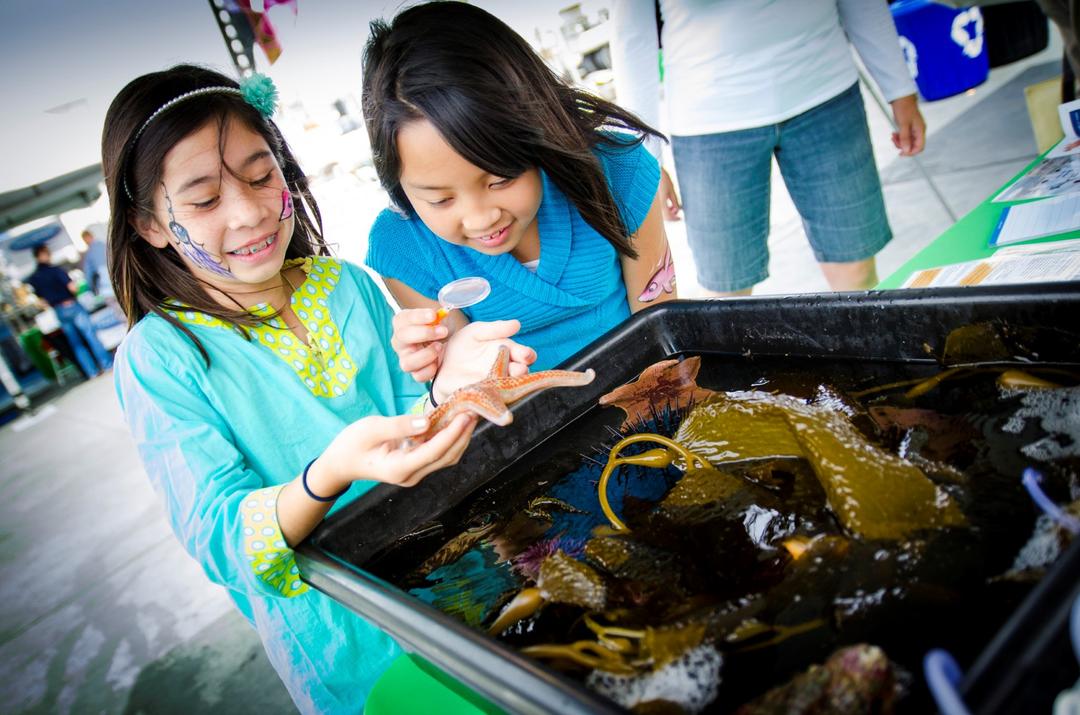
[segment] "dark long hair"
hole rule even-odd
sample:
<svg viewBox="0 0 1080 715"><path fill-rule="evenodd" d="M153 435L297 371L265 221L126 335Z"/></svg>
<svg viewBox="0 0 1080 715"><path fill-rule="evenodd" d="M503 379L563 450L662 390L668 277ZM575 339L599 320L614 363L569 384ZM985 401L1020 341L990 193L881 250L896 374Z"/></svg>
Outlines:
<svg viewBox="0 0 1080 715"><path fill-rule="evenodd" d="M624 221L593 149L626 150L641 143L647 135L662 135L619 106L572 86L560 79L518 34L493 15L462 2L437 2L409 8L396 16L390 24L374 20L364 55L363 109L373 153L374 164L383 186L401 210L415 214L400 184L401 162L396 143L397 132L405 123L427 118L456 152L488 173L513 178L533 167L541 167L587 221L623 255L636 258ZM601 127L631 132L601 132Z"/></svg>
<svg viewBox="0 0 1080 715"><path fill-rule="evenodd" d="M290 258L329 254L322 237L321 215L304 174L275 124L234 93L211 93L186 99L160 114L135 138L145 121L165 103L185 93L207 87L238 87L237 82L211 69L190 65L178 65L167 70L143 75L130 82L115 97L106 115L102 139L102 166L111 207L108 239L109 271L115 295L131 327L150 312L162 317L192 339L209 366L206 350L190 330L164 310L174 301L231 323L246 335L244 328L266 321L247 312L238 302L235 310L223 307L208 294L205 283L190 272L175 251L158 249L140 237L131 223L135 218L152 219L154 188L159 185L166 153L181 140L212 122L218 122L221 138L228 123L235 120L261 135L274 152L294 201L295 229L285 257Z"/></svg>

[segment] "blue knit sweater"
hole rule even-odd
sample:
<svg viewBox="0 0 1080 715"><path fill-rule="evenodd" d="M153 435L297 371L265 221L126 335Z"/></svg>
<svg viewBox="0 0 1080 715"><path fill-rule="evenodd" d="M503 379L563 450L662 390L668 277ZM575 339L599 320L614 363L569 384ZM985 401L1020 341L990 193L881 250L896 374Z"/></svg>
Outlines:
<svg viewBox="0 0 1080 715"><path fill-rule="evenodd" d="M591 228L556 185L541 171L543 198L537 214L540 242L540 263L534 274L508 253L491 256L441 240L414 215L406 218L388 208L379 215L371 230L366 264L382 276L397 279L433 300L443 284L467 276L484 276L491 283L492 293L485 301L464 311L470 321L487 321L517 318L523 327L514 339L536 350L538 358L533 370L547 369L560 363L630 316L618 253L604 237ZM659 169L657 162L641 145L630 147L604 145L595 150L627 228L634 234L647 214L658 187Z"/></svg>

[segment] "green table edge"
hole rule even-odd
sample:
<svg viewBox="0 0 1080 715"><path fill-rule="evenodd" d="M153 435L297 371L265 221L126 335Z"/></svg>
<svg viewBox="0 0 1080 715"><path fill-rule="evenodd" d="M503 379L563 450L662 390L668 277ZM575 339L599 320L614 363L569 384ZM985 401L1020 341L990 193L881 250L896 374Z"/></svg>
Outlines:
<svg viewBox="0 0 1080 715"><path fill-rule="evenodd" d="M994 253L998 247L989 245L989 240L997 225L1005 207L1042 199L995 203L991 200L1042 161L1046 157L1046 152L1035 159L995 192L876 286L877 290L898 288L916 271L988 257ZM1080 238L1080 230L1076 230L1023 243L1025 244L1046 243L1073 238Z"/></svg>

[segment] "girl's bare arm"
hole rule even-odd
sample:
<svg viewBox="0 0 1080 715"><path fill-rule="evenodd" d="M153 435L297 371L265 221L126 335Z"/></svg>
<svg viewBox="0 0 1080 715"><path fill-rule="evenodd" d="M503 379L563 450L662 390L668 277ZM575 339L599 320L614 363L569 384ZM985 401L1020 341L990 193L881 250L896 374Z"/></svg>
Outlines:
<svg viewBox="0 0 1080 715"><path fill-rule="evenodd" d="M652 305L677 298L674 267L663 223L663 199L659 190L646 216L630 241L638 254L637 260L622 256L621 262L628 303L633 314Z"/></svg>

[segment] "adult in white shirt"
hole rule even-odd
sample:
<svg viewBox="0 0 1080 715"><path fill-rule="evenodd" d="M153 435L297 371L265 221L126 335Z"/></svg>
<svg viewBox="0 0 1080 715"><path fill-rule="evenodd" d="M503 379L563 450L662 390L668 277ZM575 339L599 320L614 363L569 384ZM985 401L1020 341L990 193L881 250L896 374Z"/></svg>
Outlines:
<svg viewBox="0 0 1080 715"><path fill-rule="evenodd" d="M611 48L618 103L669 133L699 285L717 296L747 294L767 276L771 161L775 157L823 273L834 290L866 290L877 283L874 256L891 238L850 45L854 48L891 105L898 130L892 137L901 155L912 156L924 148L925 126L885 0L659 0L661 29L653 0L614 0ZM667 218L676 218L681 204L666 170L661 180ZM661 122L657 47L663 45L666 122Z"/></svg>

